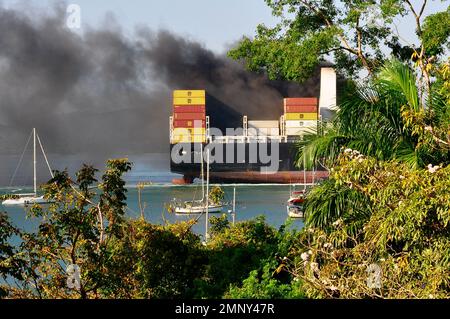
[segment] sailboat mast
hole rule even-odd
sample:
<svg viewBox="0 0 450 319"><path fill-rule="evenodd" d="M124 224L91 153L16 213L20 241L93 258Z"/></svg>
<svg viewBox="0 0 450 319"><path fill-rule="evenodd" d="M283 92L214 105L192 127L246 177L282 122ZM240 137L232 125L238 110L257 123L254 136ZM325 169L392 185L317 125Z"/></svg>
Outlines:
<svg viewBox="0 0 450 319"><path fill-rule="evenodd" d="M235 224L236 207L236 187L234 187L233 192L233 204L232 217L232 221L234 227Z"/></svg>
<svg viewBox="0 0 450 319"><path fill-rule="evenodd" d="M202 200L204 203L205 197L204 180L204 158L203 153L204 155L203 148L203 144L201 144L201 176L202 194Z"/></svg>
<svg viewBox="0 0 450 319"><path fill-rule="evenodd" d="M208 221L209 223L209 161L210 157L209 150L207 150L207 161L206 166L207 164L206 173L206 207L205 226L205 242L207 242L209 238L208 227L209 229Z"/></svg>
<svg viewBox="0 0 450 319"><path fill-rule="evenodd" d="M305 191L307 187L306 186L307 181L306 180L306 158L304 153L303 156L303 165L304 181L304 189Z"/></svg>
<svg viewBox="0 0 450 319"><path fill-rule="evenodd" d="M33 173L34 191L36 197L37 191L37 185L36 166L36 130L37 129L33 128Z"/></svg>

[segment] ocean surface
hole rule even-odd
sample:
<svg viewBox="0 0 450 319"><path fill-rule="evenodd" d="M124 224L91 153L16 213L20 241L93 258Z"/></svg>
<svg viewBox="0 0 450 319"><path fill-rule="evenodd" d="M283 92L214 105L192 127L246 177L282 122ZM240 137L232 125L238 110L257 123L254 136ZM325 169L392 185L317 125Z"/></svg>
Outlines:
<svg viewBox="0 0 450 319"><path fill-rule="evenodd" d="M252 219L263 214L268 224L277 228L284 224L288 218L286 208L286 202L289 197L291 186L287 185L239 185L220 185L225 192L225 201L231 204L233 200L233 189L236 188L236 221L242 221ZM176 186L169 183L158 183L153 185L146 186L141 192L142 202L145 208L144 215L146 220L155 224L174 223L199 217L195 215L187 216L176 215L167 212L166 205L174 199L181 200L201 199L201 186L197 184L186 186ZM35 231L40 221L33 218L28 218L24 207L4 206L0 204L0 211L5 211L15 225L27 231ZM138 191L136 187L131 184L127 186L127 217L139 217ZM193 228L194 232L203 235L205 231L205 219L203 215ZM0 194L16 192L21 193L26 193L32 190L27 188L0 188ZM291 227L297 229L303 228L302 220L293 220ZM223 209L225 213L232 209L231 205ZM220 216L220 214L211 214L211 216ZM229 215L230 223L233 218Z"/></svg>

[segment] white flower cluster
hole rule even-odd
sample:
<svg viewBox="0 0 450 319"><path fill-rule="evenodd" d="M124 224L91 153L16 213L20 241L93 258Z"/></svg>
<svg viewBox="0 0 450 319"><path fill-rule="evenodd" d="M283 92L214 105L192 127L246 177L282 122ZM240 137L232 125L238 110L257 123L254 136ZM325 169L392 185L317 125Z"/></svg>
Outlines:
<svg viewBox="0 0 450 319"><path fill-rule="evenodd" d="M332 223L333 226L337 228L341 226L342 224L343 226L343 220L341 219L339 219Z"/></svg>
<svg viewBox="0 0 450 319"><path fill-rule="evenodd" d="M350 149L351 148L348 148L344 150L344 154L346 154L351 159L357 160L360 164L365 158L364 155L362 155L359 151Z"/></svg>
<svg viewBox="0 0 450 319"><path fill-rule="evenodd" d="M434 166L431 164L430 163L427 167L429 172L432 173L434 173L443 167L439 166Z"/></svg>
<svg viewBox="0 0 450 319"><path fill-rule="evenodd" d="M312 262L310 265L311 270L314 272L318 272L319 270L319 264L315 262Z"/></svg>
<svg viewBox="0 0 450 319"><path fill-rule="evenodd" d="M301 254L301 259L305 262L307 262L310 258L312 254L312 251L310 250L307 252L305 252Z"/></svg>

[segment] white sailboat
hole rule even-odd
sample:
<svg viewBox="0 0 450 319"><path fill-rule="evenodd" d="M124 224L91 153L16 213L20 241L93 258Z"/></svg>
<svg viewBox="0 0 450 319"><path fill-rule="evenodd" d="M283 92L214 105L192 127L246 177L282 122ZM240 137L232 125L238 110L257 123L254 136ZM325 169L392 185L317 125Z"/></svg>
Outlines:
<svg viewBox="0 0 450 319"><path fill-rule="evenodd" d="M194 214L213 213L218 213L222 212L224 205L221 203L211 203L209 199L209 152L207 155L207 166L206 189L206 193L205 195L204 179L203 156L203 147L202 145L201 154L201 173L202 195L202 199L200 200L187 201L180 203L175 203L174 207L175 214L186 215Z"/></svg>
<svg viewBox="0 0 450 319"><path fill-rule="evenodd" d="M42 152L51 176L53 179L53 173L51 169L46 155L40 139L34 127L32 131L33 141L33 180L34 192L26 194L15 194L14 198L8 199L3 201L2 205L6 206L10 206L17 205L22 206L47 203L43 196L38 196L37 191L37 177L36 166L37 162L36 157L36 142L38 142ZM29 142L30 138L29 138L21 157L21 159L19 162L19 166L22 159ZM17 169L12 178L13 181Z"/></svg>

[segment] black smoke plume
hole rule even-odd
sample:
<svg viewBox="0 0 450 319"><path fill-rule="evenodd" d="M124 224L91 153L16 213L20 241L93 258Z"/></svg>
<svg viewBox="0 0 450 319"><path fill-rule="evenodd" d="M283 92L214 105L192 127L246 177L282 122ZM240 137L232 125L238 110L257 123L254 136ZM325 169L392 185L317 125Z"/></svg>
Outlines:
<svg viewBox="0 0 450 319"><path fill-rule="evenodd" d="M278 119L282 112L282 97L287 96L318 96L319 82L317 76L302 86L286 82L268 80L266 76L247 72L241 64L213 52L198 43L164 30L154 32L145 27L138 29L133 36L127 36L114 24L97 29L90 28L81 33L73 32L65 26L65 5L61 3L50 12L34 17L13 9L0 8L0 155L19 154L32 128L36 127L49 153L63 155L89 154L90 162L99 163L111 156L168 152L169 117L171 112L171 91L175 89L206 89L213 100L241 115L248 115L250 119ZM0 176L0 185L5 185L5 175Z"/></svg>

